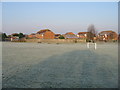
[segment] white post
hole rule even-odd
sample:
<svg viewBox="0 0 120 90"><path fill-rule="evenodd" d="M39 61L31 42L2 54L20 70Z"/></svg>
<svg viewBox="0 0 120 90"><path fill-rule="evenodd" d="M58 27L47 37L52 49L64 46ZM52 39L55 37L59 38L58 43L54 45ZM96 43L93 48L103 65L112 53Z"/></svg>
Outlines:
<svg viewBox="0 0 120 90"><path fill-rule="evenodd" d="M96 42L95 44L95 50L97 47Z"/></svg>
<svg viewBox="0 0 120 90"><path fill-rule="evenodd" d="M11 41L13 41L13 38L11 38Z"/></svg>
<svg viewBox="0 0 120 90"><path fill-rule="evenodd" d="M89 43L87 43L87 48L89 48Z"/></svg>

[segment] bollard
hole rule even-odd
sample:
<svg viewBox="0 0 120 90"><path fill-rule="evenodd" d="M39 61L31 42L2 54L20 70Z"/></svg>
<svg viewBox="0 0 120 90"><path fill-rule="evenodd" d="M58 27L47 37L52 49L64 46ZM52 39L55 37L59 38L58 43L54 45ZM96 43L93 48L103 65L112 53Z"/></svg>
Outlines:
<svg viewBox="0 0 120 90"><path fill-rule="evenodd" d="M95 44L95 50L97 47L96 42Z"/></svg>
<svg viewBox="0 0 120 90"><path fill-rule="evenodd" d="M87 48L89 48L89 43L87 43Z"/></svg>

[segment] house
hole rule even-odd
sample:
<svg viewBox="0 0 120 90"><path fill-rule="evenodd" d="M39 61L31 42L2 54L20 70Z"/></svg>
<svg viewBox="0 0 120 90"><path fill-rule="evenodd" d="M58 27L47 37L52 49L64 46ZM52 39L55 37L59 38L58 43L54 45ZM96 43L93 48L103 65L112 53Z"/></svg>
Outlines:
<svg viewBox="0 0 120 90"><path fill-rule="evenodd" d="M13 33L12 35L11 33L11 38L14 39L19 39L19 34L17 33Z"/></svg>
<svg viewBox="0 0 120 90"><path fill-rule="evenodd" d="M15 33L11 34L11 38L10 36L11 41L15 40L19 40L19 34L18 33Z"/></svg>
<svg viewBox="0 0 120 90"><path fill-rule="evenodd" d="M47 29L45 29L38 31L36 34L36 38L41 39L54 39L55 35L51 30Z"/></svg>
<svg viewBox="0 0 120 90"><path fill-rule="evenodd" d="M55 39L59 39L61 35L62 34L55 34Z"/></svg>
<svg viewBox="0 0 120 90"><path fill-rule="evenodd" d="M77 35L78 38L82 39L86 39L87 37L87 33L89 32L79 32Z"/></svg>
<svg viewBox="0 0 120 90"><path fill-rule="evenodd" d="M26 37L31 38L36 38L36 34L34 33L31 34Z"/></svg>
<svg viewBox="0 0 120 90"><path fill-rule="evenodd" d="M18 33L14 33L10 35L13 37L16 36L18 37L20 35Z"/></svg>
<svg viewBox="0 0 120 90"><path fill-rule="evenodd" d="M97 37L99 41L100 40L105 41L114 40L118 40L118 36L116 32L112 31L103 31L99 33Z"/></svg>
<svg viewBox="0 0 120 90"><path fill-rule="evenodd" d="M74 39L79 38L72 32L68 32L62 36L66 37L64 38L67 39Z"/></svg>

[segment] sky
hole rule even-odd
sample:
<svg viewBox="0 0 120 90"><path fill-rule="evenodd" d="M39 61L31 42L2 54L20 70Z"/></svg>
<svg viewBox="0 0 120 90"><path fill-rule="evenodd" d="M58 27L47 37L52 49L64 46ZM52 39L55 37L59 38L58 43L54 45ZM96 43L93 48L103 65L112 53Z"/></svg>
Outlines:
<svg viewBox="0 0 120 90"><path fill-rule="evenodd" d="M48 29L52 30L55 34L59 33L63 34L67 32L72 32L76 34L79 32L85 32L90 24L94 24L95 27L98 32L106 30L112 30L117 32L118 30L118 3L116 2L2 2L2 31L8 34L17 33L21 32L27 34L35 33L40 30L43 29Z"/></svg>

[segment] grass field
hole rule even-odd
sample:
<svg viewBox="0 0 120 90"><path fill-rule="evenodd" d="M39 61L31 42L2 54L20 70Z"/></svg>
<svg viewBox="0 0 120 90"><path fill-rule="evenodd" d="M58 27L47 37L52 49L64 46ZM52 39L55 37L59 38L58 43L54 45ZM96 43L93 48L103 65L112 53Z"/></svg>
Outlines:
<svg viewBox="0 0 120 90"><path fill-rule="evenodd" d="M114 88L118 87L118 44L116 43L99 43L98 42L96 51L92 46L89 50L86 46L86 43L66 44L52 44L32 43L15 43L5 42L1 45L3 45L2 56L3 61L2 62L3 78L2 76L3 81L2 83L3 88Z"/></svg>

